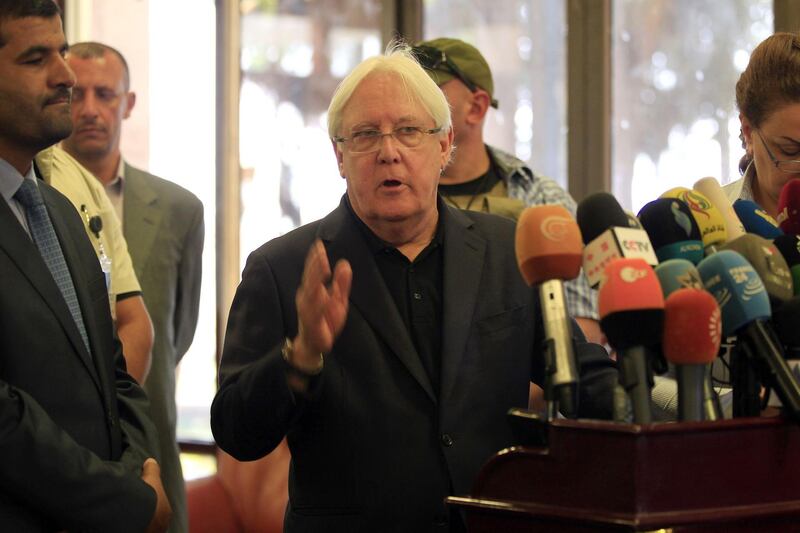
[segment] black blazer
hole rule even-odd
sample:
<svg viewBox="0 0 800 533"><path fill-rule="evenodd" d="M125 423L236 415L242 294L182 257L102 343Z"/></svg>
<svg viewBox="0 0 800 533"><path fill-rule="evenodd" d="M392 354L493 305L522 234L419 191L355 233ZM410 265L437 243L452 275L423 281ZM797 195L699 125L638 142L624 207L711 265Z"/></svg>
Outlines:
<svg viewBox="0 0 800 533"><path fill-rule="evenodd" d="M92 351L89 356L67 306L40 253L5 201L0 201L0 349L0 485L0 530L20 532L69 529L96 531L143 531L155 510L155 492L139 478L144 459L152 455L153 429L146 415L147 399L136 383L126 372L120 344L114 335L105 283L95 254L76 211L66 198L40 180L38 184L55 229L76 289Z"/></svg>
<svg viewBox="0 0 800 533"><path fill-rule="evenodd" d="M542 382L541 326L536 293L523 282L514 257L514 222L499 217L455 210L439 203L441 222L444 226L443 337L440 396L436 395L360 230L343 204L325 218L265 244L250 255L230 313L220 372L220 388L212 406L212 430L221 448L241 460L255 459L271 451L286 434L292 455L285 531L446 531L444 496L468 493L479 469L493 454L514 442L505 416L509 407L527 407L530 380ZM308 398L294 397L287 385L280 347L284 337L293 337L298 329L294 299L309 246L317 236L324 242L331 264L340 258L348 258L354 271L348 319L330 354L326 354L324 369ZM583 414L610 417L616 371L602 348L582 342L584 400L594 395L595 403L583 402Z"/></svg>

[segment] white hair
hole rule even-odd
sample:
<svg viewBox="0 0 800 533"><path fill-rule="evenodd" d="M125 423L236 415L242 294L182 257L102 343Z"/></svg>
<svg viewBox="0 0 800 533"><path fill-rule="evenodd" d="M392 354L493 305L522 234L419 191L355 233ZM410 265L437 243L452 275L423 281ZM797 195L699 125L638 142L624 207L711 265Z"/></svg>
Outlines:
<svg viewBox="0 0 800 533"><path fill-rule="evenodd" d="M376 73L391 73L398 76L410 97L420 103L433 120L436 128L441 128L443 136L449 132L451 125L450 107L444 94L422 67L413 54L411 46L401 41L393 41L388 45L385 54L366 59L354 68L339 84L331 100L328 110L328 133L331 139L340 135L339 129L342 121L342 112L357 87L370 75Z"/></svg>

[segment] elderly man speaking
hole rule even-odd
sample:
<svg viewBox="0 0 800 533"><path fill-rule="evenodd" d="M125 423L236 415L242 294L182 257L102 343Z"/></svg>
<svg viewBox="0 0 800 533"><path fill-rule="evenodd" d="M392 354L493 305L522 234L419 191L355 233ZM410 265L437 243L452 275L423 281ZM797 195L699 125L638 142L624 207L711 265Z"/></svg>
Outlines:
<svg viewBox="0 0 800 533"><path fill-rule="evenodd" d="M505 418L508 408L527 406L529 381L543 382L542 330L536 293L526 285L518 271L514 253L514 223L506 218L448 208L437 195L438 178L451 157L453 135L447 99L404 45L394 45L382 56L366 59L343 80L332 98L328 115L330 137L347 191L338 207L326 217L267 243L250 255L231 309L220 370L220 388L212 406L212 428L219 446L240 460L256 459L270 452L286 435L292 454L286 532L463 531L462 518L444 505L446 495L468 493L480 466L494 453L514 442ZM581 366L581 416L610 418L616 371L601 347L586 343L574 327Z"/></svg>

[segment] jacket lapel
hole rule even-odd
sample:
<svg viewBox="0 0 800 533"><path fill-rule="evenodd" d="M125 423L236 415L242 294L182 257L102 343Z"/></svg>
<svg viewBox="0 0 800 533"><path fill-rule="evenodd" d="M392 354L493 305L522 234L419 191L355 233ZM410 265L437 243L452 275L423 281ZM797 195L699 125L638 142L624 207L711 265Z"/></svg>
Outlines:
<svg viewBox="0 0 800 533"><path fill-rule="evenodd" d="M444 222L443 309L442 332L442 370L441 401L445 401L457 380L471 327L474 310L479 290L486 248L486 241L471 230L472 222L468 217L459 211L440 204L440 213Z"/></svg>
<svg viewBox="0 0 800 533"><path fill-rule="evenodd" d="M435 404L436 400L430 380L389 292L360 230L352 219L343 200L339 207L320 223L319 236L325 244L332 267L338 259L345 258L350 262L353 272L353 279L350 297L351 305L357 308L364 318L393 351Z"/></svg>
<svg viewBox="0 0 800 533"><path fill-rule="evenodd" d="M138 170L126 164L125 169L125 180L123 198L123 232L129 248L131 256L148 257L154 241L161 225L162 214L158 207L158 195L140 175ZM145 265L141 265L142 272Z"/></svg>
<svg viewBox="0 0 800 533"><path fill-rule="evenodd" d="M77 353L97 384L99 385L96 373L74 320L61 292L35 244L19 223L6 202L0 202L0 227L6 228L0 234L0 245L46 303L62 326ZM39 186L49 214L69 267L82 310L86 308L85 295L85 279L70 259L71 242L63 228L60 218L49 197L51 193L46 186L40 182Z"/></svg>

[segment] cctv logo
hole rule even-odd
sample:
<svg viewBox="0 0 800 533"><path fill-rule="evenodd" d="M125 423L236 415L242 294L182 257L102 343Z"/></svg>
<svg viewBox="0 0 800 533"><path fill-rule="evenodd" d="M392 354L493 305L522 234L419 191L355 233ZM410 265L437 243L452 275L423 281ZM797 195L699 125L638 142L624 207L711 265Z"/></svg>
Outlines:
<svg viewBox="0 0 800 533"><path fill-rule="evenodd" d="M646 253L650 251L650 244L645 241L627 240L623 240L621 243L623 248L629 251Z"/></svg>

